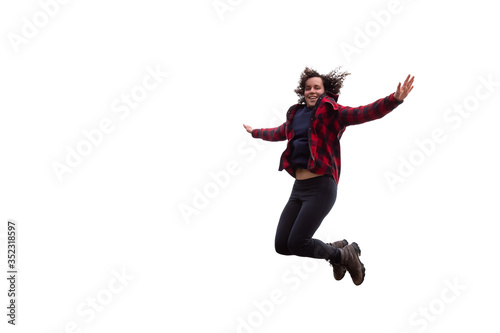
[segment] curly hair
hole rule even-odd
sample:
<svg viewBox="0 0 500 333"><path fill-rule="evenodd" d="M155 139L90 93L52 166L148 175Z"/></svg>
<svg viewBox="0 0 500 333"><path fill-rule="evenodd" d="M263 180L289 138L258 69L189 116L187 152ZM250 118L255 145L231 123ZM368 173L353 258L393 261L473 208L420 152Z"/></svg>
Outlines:
<svg viewBox="0 0 500 333"><path fill-rule="evenodd" d="M302 104L306 103L305 102L304 94L306 81L310 78L314 77L318 77L322 79L323 85L326 92L330 92L334 94L339 94L344 80L346 76L352 74L347 72L340 72L339 67L325 75L319 74L316 70L306 67L302 73L300 77L299 84L294 91L299 97L298 103Z"/></svg>

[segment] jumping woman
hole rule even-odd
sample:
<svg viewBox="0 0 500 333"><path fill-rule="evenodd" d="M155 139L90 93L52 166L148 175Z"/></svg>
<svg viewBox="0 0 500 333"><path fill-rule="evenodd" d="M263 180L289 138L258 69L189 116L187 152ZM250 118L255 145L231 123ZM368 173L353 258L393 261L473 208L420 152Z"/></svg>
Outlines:
<svg viewBox="0 0 500 333"><path fill-rule="evenodd" d="M287 140L287 146L281 157L279 170L286 170L295 180L290 197L280 217L275 238L275 249L280 254L325 259L333 266L333 273L336 280L341 280L348 270L355 285L361 285L365 276L365 268L359 258L361 251L357 243L348 243L345 239L327 244L312 237L335 203L341 166L340 151L340 139L347 126L359 124L381 118L401 104L413 88L414 77L407 76L403 84L399 83L396 92L371 104L354 108L340 105L337 101L345 77L350 74L337 69L325 75L307 67L301 75L298 86L295 91L299 97L299 103L291 106L287 113L285 122L276 128L254 129L247 125L242 125L253 137L269 141L280 141Z"/></svg>

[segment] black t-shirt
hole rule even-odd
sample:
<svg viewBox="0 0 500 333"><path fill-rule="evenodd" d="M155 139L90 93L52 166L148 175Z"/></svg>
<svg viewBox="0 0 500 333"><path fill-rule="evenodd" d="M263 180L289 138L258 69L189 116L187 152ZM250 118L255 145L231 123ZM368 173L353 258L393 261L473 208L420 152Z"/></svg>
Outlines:
<svg viewBox="0 0 500 333"><path fill-rule="evenodd" d="M294 116L291 126L294 132L294 135L290 142L292 150L291 151L291 157L290 161L291 165L294 169L301 168L306 169L310 155L310 150L308 142L308 129L313 108L305 106L302 108L297 110Z"/></svg>

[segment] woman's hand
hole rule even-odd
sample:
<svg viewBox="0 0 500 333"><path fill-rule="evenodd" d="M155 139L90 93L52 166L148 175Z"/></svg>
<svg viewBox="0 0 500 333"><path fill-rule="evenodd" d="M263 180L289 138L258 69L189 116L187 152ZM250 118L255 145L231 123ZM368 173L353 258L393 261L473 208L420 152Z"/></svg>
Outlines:
<svg viewBox="0 0 500 333"><path fill-rule="evenodd" d="M411 91L413 88L414 75L410 80L410 75L408 75L402 87L401 88L401 83L398 84L396 92L394 93L394 97L399 101L403 101Z"/></svg>
<svg viewBox="0 0 500 333"><path fill-rule="evenodd" d="M243 126L246 130L248 133L252 133L252 129L253 131L252 127L251 127L247 125L243 124Z"/></svg>

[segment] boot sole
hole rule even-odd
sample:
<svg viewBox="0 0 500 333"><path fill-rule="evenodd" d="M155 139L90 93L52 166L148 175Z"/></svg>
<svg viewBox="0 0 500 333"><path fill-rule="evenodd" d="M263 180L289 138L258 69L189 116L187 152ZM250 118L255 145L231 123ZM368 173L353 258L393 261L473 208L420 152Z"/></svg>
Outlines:
<svg viewBox="0 0 500 333"><path fill-rule="evenodd" d="M359 246L356 242L354 242L350 244L355 248L355 249L359 257L360 255L361 257L361 250Z"/></svg>
<svg viewBox="0 0 500 333"><path fill-rule="evenodd" d="M358 285L357 286L362 284L364 280L365 276L365 268L363 263L362 263L360 259L359 261L361 265L362 271L362 277L361 281L357 284L354 285ZM361 251L358 244L355 242L351 243L351 244L357 253L359 258L360 254L361 256Z"/></svg>

